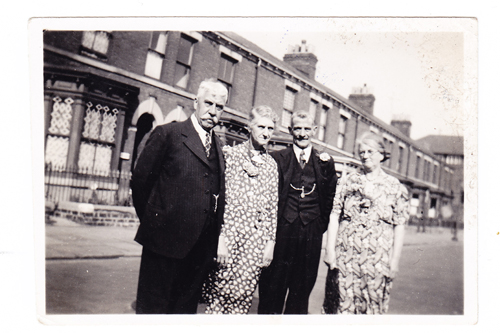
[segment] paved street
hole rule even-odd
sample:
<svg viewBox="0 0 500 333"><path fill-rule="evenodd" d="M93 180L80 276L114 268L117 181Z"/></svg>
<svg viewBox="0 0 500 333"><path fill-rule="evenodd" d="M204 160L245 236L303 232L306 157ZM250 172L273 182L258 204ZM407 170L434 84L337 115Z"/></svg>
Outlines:
<svg viewBox="0 0 500 333"><path fill-rule="evenodd" d="M84 226L59 219L55 225L46 225L46 314L133 314L132 303L135 298L140 260L141 247L133 241L136 229L132 227L98 227ZM463 314L463 244L461 232L458 236L459 241L451 241L452 236L449 230L434 230L427 234L416 233L415 229L408 227L400 267L400 276L394 281L389 314ZM321 263L318 279L310 300L310 314L320 314L323 299L324 283L327 270L326 265ZM250 313L255 313L258 300L256 296ZM199 305L199 312L203 312L203 306Z"/></svg>

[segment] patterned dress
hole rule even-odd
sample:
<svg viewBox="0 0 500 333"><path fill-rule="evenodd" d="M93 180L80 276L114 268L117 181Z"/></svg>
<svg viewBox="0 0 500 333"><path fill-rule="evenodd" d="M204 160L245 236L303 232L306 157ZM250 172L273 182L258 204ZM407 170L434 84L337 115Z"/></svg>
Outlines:
<svg viewBox="0 0 500 333"><path fill-rule="evenodd" d="M224 216L224 224L220 233L225 236L229 252L229 263L213 272L204 286L204 297L207 303L205 312L209 314L246 314L250 310L253 294L257 286L262 267L263 251L267 242L275 239L277 220L278 190L278 174L277 165L273 158L265 152L255 154L249 150L249 141L233 147L226 146L223 149L226 166L225 174L226 188L226 202Z"/></svg>
<svg viewBox="0 0 500 333"><path fill-rule="evenodd" d="M405 224L409 217L408 193L405 187L395 178L383 172L375 181L369 181L364 174L356 173L349 174L339 181L339 186L335 197L333 210L339 217L339 227L336 245L336 261L338 270L329 271L325 293L324 311L328 313L349 314L382 314L387 312L392 282L390 278L390 261L392 254L394 238L394 226ZM339 287L336 291L332 286ZM337 283L331 283L334 278Z"/></svg>

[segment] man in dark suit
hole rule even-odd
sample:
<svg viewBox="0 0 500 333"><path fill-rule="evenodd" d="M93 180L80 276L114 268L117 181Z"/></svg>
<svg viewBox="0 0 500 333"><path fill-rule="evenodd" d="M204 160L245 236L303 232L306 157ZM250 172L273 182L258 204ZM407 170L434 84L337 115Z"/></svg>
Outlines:
<svg viewBox="0 0 500 333"><path fill-rule="evenodd" d="M218 236L223 217L224 201L224 163L220 140L213 131L213 127L218 123L227 99L227 89L220 83L212 79L201 82L194 104L195 111L191 117L183 122L158 126L154 129L139 158L133 173L132 190L135 209L141 222L136 235L135 240L143 246L136 304L136 314L191 314L196 313L203 282L213 259L216 255Z"/></svg>
<svg viewBox="0 0 500 333"><path fill-rule="evenodd" d="M327 228L334 198L337 178L333 159L326 153L319 154L317 150L311 146L311 140L317 129L310 114L305 111L298 111L292 115L292 124L289 130L293 137L293 146L283 150L275 152L273 156L277 162L279 171L279 189L278 222L274 258L270 266L262 271L259 286L259 299L258 314L308 314L309 297L316 280L320 258L323 234Z"/></svg>

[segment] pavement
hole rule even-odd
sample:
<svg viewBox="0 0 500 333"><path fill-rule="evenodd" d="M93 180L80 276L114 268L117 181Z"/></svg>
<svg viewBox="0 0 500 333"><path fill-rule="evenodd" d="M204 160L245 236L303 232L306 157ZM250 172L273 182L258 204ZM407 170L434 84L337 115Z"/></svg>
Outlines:
<svg viewBox="0 0 500 333"><path fill-rule="evenodd" d="M133 240L138 227L94 226L84 225L60 218L54 218L45 226L46 308L47 314L130 314L135 313L132 306L135 296L142 247ZM406 231L402 257L400 265L400 276L396 280L391 296L390 314L463 314L463 231L459 229L456 242L452 240L453 235L449 229L427 228L425 233L416 233L416 227L410 226ZM317 281L310 298L309 313L320 314L324 295L324 287L327 271L327 266L320 262ZM258 293L255 293L250 313L255 314L258 303ZM198 313L203 313L203 305L200 305Z"/></svg>
<svg viewBox="0 0 500 333"><path fill-rule="evenodd" d="M142 247L134 241L135 234L137 230L136 226L123 227L109 226L90 226L81 224L62 218L51 218L52 223L46 224L45 233L45 241L46 259L77 259L81 258L90 259L124 257L132 257L141 255ZM445 242L449 242L453 236L450 229L428 227L425 233L416 233L416 227L410 226L406 228L404 246L434 244L439 244ZM462 230L458 230L457 237L460 243L463 239L463 235Z"/></svg>

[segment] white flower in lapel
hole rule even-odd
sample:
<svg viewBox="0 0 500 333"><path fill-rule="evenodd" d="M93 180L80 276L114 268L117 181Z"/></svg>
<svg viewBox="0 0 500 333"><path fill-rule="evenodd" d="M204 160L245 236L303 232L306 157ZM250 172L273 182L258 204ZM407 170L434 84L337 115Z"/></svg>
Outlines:
<svg viewBox="0 0 500 333"><path fill-rule="evenodd" d="M330 160L331 158L331 157L328 153L324 152L320 154L319 157L321 161L326 162Z"/></svg>

